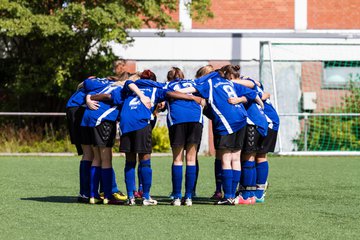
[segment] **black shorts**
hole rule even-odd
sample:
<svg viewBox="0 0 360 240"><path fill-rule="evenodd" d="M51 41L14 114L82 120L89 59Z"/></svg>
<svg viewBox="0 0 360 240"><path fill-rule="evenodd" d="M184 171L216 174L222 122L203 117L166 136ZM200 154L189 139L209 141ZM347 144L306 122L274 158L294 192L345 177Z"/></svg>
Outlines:
<svg viewBox="0 0 360 240"><path fill-rule="evenodd" d="M246 127L246 131L244 141L243 147L242 151L245 153L256 153L260 150L262 142L264 137L263 138L257 130L257 127L254 125L249 125L249 123Z"/></svg>
<svg viewBox="0 0 360 240"><path fill-rule="evenodd" d="M83 145L93 145L93 128L91 127L85 127L81 126L80 129L80 143Z"/></svg>
<svg viewBox="0 0 360 240"><path fill-rule="evenodd" d="M93 137L93 144L94 146L103 147L113 147L115 141L116 129L116 122L110 121L106 121L99 123L101 124L97 126L93 128L92 127Z"/></svg>
<svg viewBox="0 0 360 240"><path fill-rule="evenodd" d="M246 127L243 128L236 132L231 134L222 136L223 135L218 135L214 134L214 145L216 150L224 150L226 149L235 151L240 149L241 151L244 140L245 132Z"/></svg>
<svg viewBox="0 0 360 240"><path fill-rule="evenodd" d="M84 112L85 108L81 107L72 107L66 109L67 124L70 136L71 143L74 144L78 144L82 143L80 141L81 132L80 134L80 126Z"/></svg>
<svg viewBox="0 0 360 240"><path fill-rule="evenodd" d="M172 125L169 129L170 146L181 146L186 147L188 143L189 144L200 144L202 133L203 126L201 123L197 122L186 122L188 123L183 123Z"/></svg>
<svg viewBox="0 0 360 240"><path fill-rule="evenodd" d="M81 146L81 132L80 130L81 126L80 126L84 112L85 108L81 107L72 107L66 109L67 124L70 136L71 143L75 145L77 150L78 155L82 155L83 153Z"/></svg>
<svg viewBox="0 0 360 240"><path fill-rule="evenodd" d="M271 129L269 127L268 132L266 137L262 137L261 145L260 148L257 153L265 154L269 152L274 152L275 147L277 138L278 131Z"/></svg>
<svg viewBox="0 0 360 240"><path fill-rule="evenodd" d="M145 127L144 128L121 135L120 142L120 152L130 153L151 153L152 151L152 128L150 124Z"/></svg>

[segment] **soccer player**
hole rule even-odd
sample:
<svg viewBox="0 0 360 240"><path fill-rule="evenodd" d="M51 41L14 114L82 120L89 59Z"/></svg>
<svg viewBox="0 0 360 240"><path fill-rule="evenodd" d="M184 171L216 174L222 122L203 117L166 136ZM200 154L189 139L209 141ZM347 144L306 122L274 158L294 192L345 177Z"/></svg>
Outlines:
<svg viewBox="0 0 360 240"><path fill-rule="evenodd" d="M217 72L214 72L202 77L203 83L196 86L178 90L181 92L188 93L193 93L197 92L208 101L209 105L210 116L213 123L214 144L218 155L221 159L222 169L222 181L224 192L224 198L217 202L218 205L234 205L234 200L236 189L240 179L240 156L245 130L247 114L243 105L241 104L231 104L228 102L228 98L242 96L242 101L252 100L256 98L256 92L246 88L238 84L235 84L224 78L225 73L221 71Z"/></svg>
<svg viewBox="0 0 360 240"><path fill-rule="evenodd" d="M184 198L184 204L187 206L192 206L192 200L196 178L197 169L196 168L197 150L201 139L203 125L202 107L194 101L180 100L171 100L166 102L167 110L168 110L167 121L169 132L170 143L172 148L173 157L172 172L172 181L173 189L172 194L174 198L172 205L177 206L181 206L182 192L181 194L182 184L183 163L184 157L184 151L186 151L185 193ZM196 85L196 83L192 80L185 80L183 72L178 67L172 67L166 76L168 81L166 88L171 91L175 91L184 88Z"/></svg>
<svg viewBox="0 0 360 240"><path fill-rule="evenodd" d="M93 158L93 152L91 146L87 141L86 138L81 138L81 128L80 124L85 110L85 98L86 94L81 85L78 90L71 96L67 103L66 108L66 112L67 120L71 143L75 145L77 149L78 155L82 155L79 168L79 177L80 189L78 197L78 202L88 203L90 194L90 171L91 165Z"/></svg>
<svg viewBox="0 0 360 240"><path fill-rule="evenodd" d="M261 146L259 148L256 154L256 187L255 196L256 202L261 203L265 201L265 193L268 183L267 179L269 171L269 166L267 158L267 152L273 152L275 148L280 121L279 117L275 109L272 105L270 99L270 94L264 91L263 86L260 82L247 77L242 76L240 80L246 81L250 81L255 85L254 88L258 93L261 98L264 102L264 111L266 118L268 122L268 131L266 136L262 138Z"/></svg>
<svg viewBox="0 0 360 240"><path fill-rule="evenodd" d="M236 199L235 204L254 204L256 200L255 198L256 182L256 174L255 161L257 153L261 146L262 140L267 134L268 127L268 123L265 115L263 111L263 104L259 105L253 101L248 101L245 105L248 115L244 144L241 158L242 162L242 170L241 181L240 194ZM256 91L254 82L239 79L239 73L237 75L229 79L246 86ZM227 69L233 69L239 71L241 67L237 66L228 65L222 68ZM230 98L229 102L236 104L240 100L236 98Z"/></svg>
<svg viewBox="0 0 360 240"><path fill-rule="evenodd" d="M103 204L115 204L119 203L118 199L114 198L113 193L114 172L112 166L112 149L116 132L116 121L119 114L119 110L118 107L105 102L98 102L99 106L97 110L86 109L82 122L82 126L86 126L91 128L91 138L95 147L93 148L94 154L94 158L91 169L91 177L90 202L92 205L101 201L98 191L100 179L101 179L103 185L104 195ZM89 101L92 94L97 93L101 93L122 92L123 88L120 79L116 77L105 79L99 79L91 81L84 80L84 87L88 94L86 99ZM145 102L149 101L135 85L128 81L126 86L132 90L140 96L140 100ZM116 79L118 84L114 84Z"/></svg>

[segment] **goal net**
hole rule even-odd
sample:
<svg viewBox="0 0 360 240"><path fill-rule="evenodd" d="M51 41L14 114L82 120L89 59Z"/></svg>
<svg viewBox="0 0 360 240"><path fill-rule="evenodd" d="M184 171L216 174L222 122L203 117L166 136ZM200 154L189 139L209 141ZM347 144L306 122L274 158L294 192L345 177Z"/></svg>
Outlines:
<svg viewBox="0 0 360 240"><path fill-rule="evenodd" d="M265 91L270 93L272 102L275 106L280 116L280 131L276 149L279 153L324 152L332 153L337 152L348 154L358 154L360 150L360 44L337 44L331 43L327 44L311 43L281 43L261 42L260 51L260 80L264 85Z"/></svg>

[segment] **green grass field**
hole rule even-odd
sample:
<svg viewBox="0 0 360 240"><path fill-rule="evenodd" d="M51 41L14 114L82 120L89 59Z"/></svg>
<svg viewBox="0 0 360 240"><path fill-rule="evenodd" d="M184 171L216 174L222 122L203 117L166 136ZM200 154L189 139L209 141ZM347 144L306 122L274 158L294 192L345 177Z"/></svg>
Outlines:
<svg viewBox="0 0 360 240"><path fill-rule="evenodd" d="M167 197L171 190L170 157L152 158L153 172L152 196L160 201L160 205L153 207L142 207L90 205L75 203L78 189L78 157L0 157L0 187L1 191L0 218L0 239L147 239L360 239L360 157L271 157L270 162L270 186L265 203L251 206L215 206L207 199L214 191L213 159L208 157L200 157L200 174L197 193L199 197L192 207L170 207ZM123 172L124 158L115 157L114 162L119 187L124 191Z"/></svg>

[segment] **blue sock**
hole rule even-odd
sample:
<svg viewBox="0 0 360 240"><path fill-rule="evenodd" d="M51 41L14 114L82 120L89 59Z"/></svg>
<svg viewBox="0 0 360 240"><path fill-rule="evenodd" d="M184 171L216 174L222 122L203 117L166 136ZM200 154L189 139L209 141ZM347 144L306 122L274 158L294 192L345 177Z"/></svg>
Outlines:
<svg viewBox="0 0 360 240"><path fill-rule="evenodd" d="M214 167L215 169L215 174L216 188L216 192L221 192L222 184L222 169L221 160L219 159L215 159Z"/></svg>
<svg viewBox="0 0 360 240"><path fill-rule="evenodd" d="M119 192L117 185L115 172L113 168L112 169L112 173L113 171L112 176L113 176L112 179L112 193L116 193Z"/></svg>
<svg viewBox="0 0 360 240"><path fill-rule="evenodd" d="M139 163L137 171L138 177L138 191L143 191L142 178L141 173L142 175L141 171L142 169L140 165Z"/></svg>
<svg viewBox="0 0 360 240"><path fill-rule="evenodd" d="M235 198L237 188L240 181L241 173L241 171L237 170L232 170L233 177L232 182L232 198Z"/></svg>
<svg viewBox="0 0 360 240"><path fill-rule="evenodd" d="M81 160L80 162L79 171L80 189L80 194L89 197L90 195L90 179L91 167L92 161L85 160Z"/></svg>
<svg viewBox="0 0 360 240"><path fill-rule="evenodd" d="M101 167L97 166L92 166L91 169L90 180L91 178L90 187L90 197L92 197L99 198L99 194L98 192L101 175Z"/></svg>
<svg viewBox="0 0 360 240"><path fill-rule="evenodd" d="M180 200L182 196L181 192L182 184L182 178L183 166L181 165L172 165L172 179L173 191L172 193L174 198L180 198Z"/></svg>
<svg viewBox="0 0 360 240"><path fill-rule="evenodd" d="M186 166L185 187L185 199L189 198L192 199L192 195L194 188L196 176L196 165L194 166Z"/></svg>
<svg viewBox="0 0 360 240"><path fill-rule="evenodd" d="M241 184L245 189L246 190L242 190L242 196L245 200L250 197L251 197L251 191L246 189L253 186L253 176L255 168L255 162L253 161L243 161L242 164Z"/></svg>
<svg viewBox="0 0 360 240"><path fill-rule="evenodd" d="M110 199L111 199L112 195L112 189L113 173L113 169L111 168L102 168L101 171L101 176L103 184L104 196L105 198Z"/></svg>
<svg viewBox="0 0 360 240"><path fill-rule="evenodd" d="M263 187L266 183L268 177L269 167L268 161L264 161L266 162L257 163L256 166L256 185L260 185L261 186L260 188L256 190L255 195L257 198L261 198L264 192L264 188Z"/></svg>
<svg viewBox="0 0 360 240"><path fill-rule="evenodd" d="M251 186L253 190L250 190L250 197L254 197L255 196L256 188L257 170L256 172L256 170L255 163L254 166L252 169L252 177L253 175L251 182Z"/></svg>
<svg viewBox="0 0 360 240"><path fill-rule="evenodd" d="M134 197L135 183L134 185L135 179L135 171L136 161L126 161L124 171L125 181L127 192L129 198L133 198Z"/></svg>
<svg viewBox="0 0 360 240"><path fill-rule="evenodd" d="M222 184L224 192L224 197L225 199L232 198L232 186L233 174L232 169L223 169L222 172Z"/></svg>
<svg viewBox="0 0 360 240"><path fill-rule="evenodd" d="M195 181L193 189L193 193L196 193L197 179L198 181L199 171L199 162L197 158L196 161L196 174Z"/></svg>
<svg viewBox="0 0 360 240"><path fill-rule="evenodd" d="M143 192L143 198L148 199L150 199L150 190L152 182L152 177L151 160L149 159L147 160L141 160L140 162L142 170L142 174Z"/></svg>

